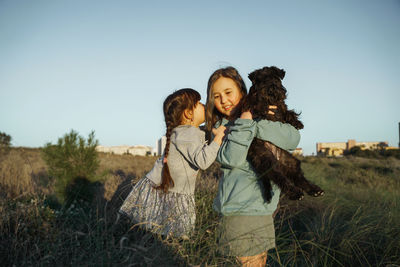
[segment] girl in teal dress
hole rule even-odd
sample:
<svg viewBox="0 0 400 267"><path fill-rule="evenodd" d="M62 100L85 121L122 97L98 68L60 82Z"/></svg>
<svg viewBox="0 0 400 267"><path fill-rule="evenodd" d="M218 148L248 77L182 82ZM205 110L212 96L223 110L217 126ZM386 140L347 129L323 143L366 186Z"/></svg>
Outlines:
<svg viewBox="0 0 400 267"><path fill-rule="evenodd" d="M253 120L251 112L240 113L240 101L248 93L242 78L236 69L232 67L226 67L215 71L210 77L208 82L206 112L206 128L210 138L212 127L223 125L228 128L228 133L225 137L218 152L217 160L221 165L223 173L220 179L218 190L213 206L216 211L221 215L221 220L219 232L219 250L225 255L236 256L239 262L244 266L264 266L267 258L267 251L275 247L275 233L273 215L276 210L279 201L280 191L277 186L273 185L272 193L273 197L270 202L264 202L261 185L255 173L246 158L249 147L254 137L270 142L286 150L294 150L298 145L300 138L299 132L292 125L264 120Z"/></svg>

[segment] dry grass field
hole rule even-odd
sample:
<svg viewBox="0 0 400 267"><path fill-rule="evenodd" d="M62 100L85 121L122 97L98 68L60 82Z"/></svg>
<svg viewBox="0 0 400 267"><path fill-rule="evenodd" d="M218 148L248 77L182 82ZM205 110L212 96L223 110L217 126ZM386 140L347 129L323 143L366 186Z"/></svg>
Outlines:
<svg viewBox="0 0 400 267"><path fill-rule="evenodd" d="M75 203L67 208L58 204L54 197L54 179L48 176L47 167L41 157L40 149L12 148L9 152L0 154L0 261L3 266L190 266L237 266L235 259L223 257L217 253L215 230L218 224L218 215L210 208L217 188L218 164L199 174L196 192L197 223L195 231L189 240L164 239L132 227L129 222L117 219L116 212L133 184L151 169L156 158L125 155L99 154L100 166L97 173L96 194L91 203ZM270 251L268 262L269 266L400 266L400 160L392 157L374 159L354 157L332 158L306 157L302 159L302 167L307 177L325 189L327 195L316 199L308 197L298 203L281 199L281 207L276 219L277 249Z"/></svg>

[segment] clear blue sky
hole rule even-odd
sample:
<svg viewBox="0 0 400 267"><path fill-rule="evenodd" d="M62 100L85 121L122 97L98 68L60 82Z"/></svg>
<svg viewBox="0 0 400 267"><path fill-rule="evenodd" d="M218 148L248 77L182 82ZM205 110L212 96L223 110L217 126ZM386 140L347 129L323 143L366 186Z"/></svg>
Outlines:
<svg viewBox="0 0 400 267"><path fill-rule="evenodd" d="M261 67L274 65L286 70L285 85L288 91L288 106L302 112L301 119L305 126L299 146L308 154L315 152L316 142L343 142L353 138L359 141L387 141L394 147L399 143L400 99L400 1L256 1L40 1L16 1L0 0L0 130L12 136L14 146L41 147L47 142L54 142L72 129L86 137L93 129L101 145L144 145L155 146L156 140L166 132L162 114L162 103L165 97L176 89L190 87L199 91L205 102L207 79L215 69L229 65L237 68L249 86L248 73Z"/></svg>

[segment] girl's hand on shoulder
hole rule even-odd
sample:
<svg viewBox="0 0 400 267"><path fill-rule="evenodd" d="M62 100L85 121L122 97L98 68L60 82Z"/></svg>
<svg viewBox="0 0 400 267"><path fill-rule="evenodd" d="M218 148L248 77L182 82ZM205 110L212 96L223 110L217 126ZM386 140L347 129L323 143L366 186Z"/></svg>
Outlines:
<svg viewBox="0 0 400 267"><path fill-rule="evenodd" d="M268 114L273 115L275 115L276 109L277 111L277 106L275 105L269 105L268 108Z"/></svg>
<svg viewBox="0 0 400 267"><path fill-rule="evenodd" d="M242 119L248 119L252 120L253 118L252 113L249 111L245 111L244 113L243 111L240 117Z"/></svg>
<svg viewBox="0 0 400 267"><path fill-rule="evenodd" d="M222 125L217 128L213 128L212 131L215 137L214 137L213 141L219 144L220 146L222 143L222 141L225 135L226 129L228 129L224 126Z"/></svg>

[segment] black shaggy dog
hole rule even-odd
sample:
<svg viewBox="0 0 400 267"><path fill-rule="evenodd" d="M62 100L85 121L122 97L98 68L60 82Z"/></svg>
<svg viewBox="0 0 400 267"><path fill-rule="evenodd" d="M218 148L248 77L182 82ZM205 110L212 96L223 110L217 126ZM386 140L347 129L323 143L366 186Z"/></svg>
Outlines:
<svg viewBox="0 0 400 267"><path fill-rule="evenodd" d="M272 198L271 191L271 180L292 200L301 200L304 196L303 191L315 197L323 195L324 191L319 187L311 183L305 178L300 166L300 161L287 151L278 147L271 143L255 137L248 151L248 158L264 187L264 199L269 202ZM249 79L253 82L248 94L243 101L242 111L251 111L254 119L259 120L265 119L272 121L277 121L290 124L297 129L303 129L303 124L298 118L299 114L287 108L285 101L287 92L281 81L285 75L285 71L274 66L270 67L265 67L249 74ZM276 105L277 109L271 110L276 114L272 115L268 114L269 109L269 105Z"/></svg>

